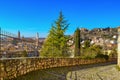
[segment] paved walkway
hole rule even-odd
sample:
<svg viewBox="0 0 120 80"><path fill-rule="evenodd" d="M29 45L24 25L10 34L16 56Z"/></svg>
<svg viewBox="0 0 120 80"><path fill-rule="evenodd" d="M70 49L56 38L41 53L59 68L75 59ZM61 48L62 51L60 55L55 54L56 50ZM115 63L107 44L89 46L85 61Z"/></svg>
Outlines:
<svg viewBox="0 0 120 80"><path fill-rule="evenodd" d="M67 80L120 80L120 71L117 71L115 67L117 66L115 65L109 65L105 66L95 67L84 69L79 70L75 71L72 71L67 74Z"/></svg>

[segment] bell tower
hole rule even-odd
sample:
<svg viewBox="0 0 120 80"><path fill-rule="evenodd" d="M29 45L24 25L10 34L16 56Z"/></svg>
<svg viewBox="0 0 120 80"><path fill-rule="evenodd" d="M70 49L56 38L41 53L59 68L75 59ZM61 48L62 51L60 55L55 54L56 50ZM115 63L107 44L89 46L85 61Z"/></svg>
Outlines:
<svg viewBox="0 0 120 80"><path fill-rule="evenodd" d="M37 33L36 36L36 47L40 46L39 45L39 33Z"/></svg>
<svg viewBox="0 0 120 80"><path fill-rule="evenodd" d="M18 37L20 40L20 31L18 31Z"/></svg>

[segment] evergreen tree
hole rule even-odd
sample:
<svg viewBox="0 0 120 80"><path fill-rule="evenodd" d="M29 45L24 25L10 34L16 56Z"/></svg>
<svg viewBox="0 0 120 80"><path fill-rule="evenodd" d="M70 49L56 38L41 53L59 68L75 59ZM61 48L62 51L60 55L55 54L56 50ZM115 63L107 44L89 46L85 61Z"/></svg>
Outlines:
<svg viewBox="0 0 120 80"><path fill-rule="evenodd" d="M80 29L78 27L75 32L74 38L75 40L75 51L74 49L75 56L80 56Z"/></svg>
<svg viewBox="0 0 120 80"><path fill-rule="evenodd" d="M63 17L62 12L60 12L59 18L56 20L52 26L52 27L48 35L48 36L45 41L42 47L41 52L41 56L46 57L64 57L69 56L69 50L67 42L69 38L65 35L65 31L66 31L69 25L65 19L64 21L64 15Z"/></svg>

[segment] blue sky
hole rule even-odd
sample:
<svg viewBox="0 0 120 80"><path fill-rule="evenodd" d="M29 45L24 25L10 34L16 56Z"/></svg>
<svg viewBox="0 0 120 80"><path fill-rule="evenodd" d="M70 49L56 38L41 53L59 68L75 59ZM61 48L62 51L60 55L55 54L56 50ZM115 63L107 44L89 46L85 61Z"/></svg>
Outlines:
<svg viewBox="0 0 120 80"><path fill-rule="evenodd" d="M17 31L20 30L22 35L23 35L27 37L34 37L36 34L37 31L40 35L40 37L46 37L51 27L51 25L58 17L60 11L62 10L66 20L68 20L68 23L70 23L70 26L69 26L67 31L66 34L73 34L75 29L78 27L82 28L84 27L90 29L92 29L98 27L108 27L108 26L112 27L116 27L120 25L120 0L0 0L0 27L5 30L13 33L17 34Z"/></svg>

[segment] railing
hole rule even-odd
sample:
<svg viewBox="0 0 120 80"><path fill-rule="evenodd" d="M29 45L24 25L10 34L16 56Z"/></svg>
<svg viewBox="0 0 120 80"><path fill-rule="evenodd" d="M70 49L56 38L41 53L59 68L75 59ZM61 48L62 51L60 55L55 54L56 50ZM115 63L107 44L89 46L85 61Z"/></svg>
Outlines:
<svg viewBox="0 0 120 80"><path fill-rule="evenodd" d="M38 70L39 69L43 69L56 67L67 66L73 66L77 65L92 64L99 63L112 62L116 62L116 59L110 59L107 61L104 59L91 59L87 60L89 59L72 58L19 58L15 59L17 58L10 59L6 58L7 59L3 58L5 59L0 59L0 79L3 80L15 78L19 76L23 75L32 71Z"/></svg>

